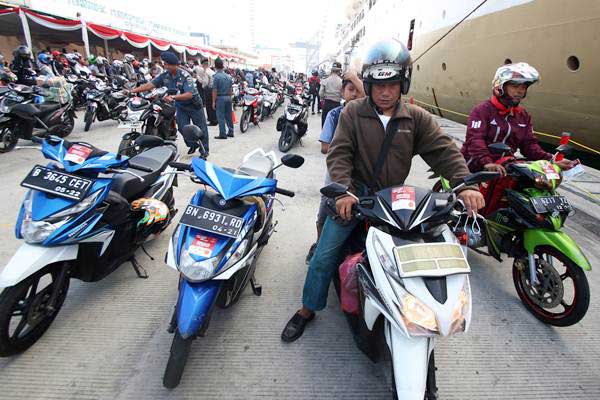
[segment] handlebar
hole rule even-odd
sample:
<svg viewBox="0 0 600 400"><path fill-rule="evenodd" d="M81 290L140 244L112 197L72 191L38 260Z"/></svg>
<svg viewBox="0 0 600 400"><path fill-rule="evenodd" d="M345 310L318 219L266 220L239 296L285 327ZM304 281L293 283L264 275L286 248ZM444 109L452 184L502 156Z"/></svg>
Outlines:
<svg viewBox="0 0 600 400"><path fill-rule="evenodd" d="M277 187L279 188L276 188L275 192L282 195L290 197L294 197L295 195L296 194L292 191L291 191L281 188Z"/></svg>
<svg viewBox="0 0 600 400"><path fill-rule="evenodd" d="M192 171L192 167L191 164L176 162L170 162L169 165L170 166L178 170L185 171Z"/></svg>

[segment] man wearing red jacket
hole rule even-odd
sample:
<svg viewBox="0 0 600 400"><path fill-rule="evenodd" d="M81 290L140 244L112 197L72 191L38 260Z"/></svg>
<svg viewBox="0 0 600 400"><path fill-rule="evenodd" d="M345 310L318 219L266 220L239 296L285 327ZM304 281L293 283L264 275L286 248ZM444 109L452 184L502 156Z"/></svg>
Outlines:
<svg viewBox="0 0 600 400"><path fill-rule="evenodd" d="M531 118L524 108L518 105L526 96L528 87L539 80L538 71L527 63L515 63L501 66L496 72L493 82L493 93L490 99L477 105L472 111L467 122L467 129L466 140L463 145L461 151L467 162L470 170L474 172L483 170L499 172L503 175L507 173L503 166L495 163L501 155L491 153L488 149L488 144L503 142L510 146L513 152L519 150L523 156L532 161L543 159L550 160L553 156L542 149L533 133L533 128ZM568 169L570 161L565 159L556 163L563 169Z"/></svg>

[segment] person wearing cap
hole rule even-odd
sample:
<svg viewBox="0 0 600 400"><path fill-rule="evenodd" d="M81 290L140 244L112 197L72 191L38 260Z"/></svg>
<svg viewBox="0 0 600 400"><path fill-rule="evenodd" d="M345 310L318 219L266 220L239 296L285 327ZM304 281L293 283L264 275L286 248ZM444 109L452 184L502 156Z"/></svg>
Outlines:
<svg viewBox="0 0 600 400"><path fill-rule="evenodd" d="M330 75L321 82L319 93L319 97L323 99L322 116L322 127L324 125L328 112L333 109L340 106L341 101L342 83L341 72L342 70L341 63L335 61L332 65Z"/></svg>
<svg viewBox="0 0 600 400"><path fill-rule="evenodd" d="M172 52L167 51L160 54L165 66L165 71L156 77L151 81L131 90L131 93L137 93L151 90L157 87L165 87L169 90L169 94L163 99L168 102L175 101L176 111L176 120L179 132L181 133L186 125L192 123L200 128L202 136L196 139L184 136L184 140L189 149L188 154L191 154L199 148L202 156L208 156L209 149L208 134L208 130L200 96L198 92L192 75L179 67L179 58Z"/></svg>
<svg viewBox="0 0 600 400"><path fill-rule="evenodd" d="M220 134L214 138L217 139L227 139L227 137L234 137L232 117L232 86L233 82L231 76L224 72L224 67L223 62L219 57L215 61L215 67L218 71L213 77L212 102L213 107L216 111ZM226 130L226 126L227 124L227 133Z"/></svg>

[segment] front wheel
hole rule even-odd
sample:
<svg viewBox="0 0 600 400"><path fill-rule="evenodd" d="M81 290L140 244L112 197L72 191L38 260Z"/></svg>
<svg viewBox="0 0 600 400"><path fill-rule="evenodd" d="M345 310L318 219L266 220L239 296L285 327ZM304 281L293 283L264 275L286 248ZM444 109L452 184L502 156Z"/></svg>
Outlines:
<svg viewBox="0 0 600 400"><path fill-rule="evenodd" d="M178 330L176 330L171 347L170 354L165 371L163 379L163 384L167 389L172 389L178 386L181 380L190 351L193 338L183 339Z"/></svg>
<svg viewBox="0 0 600 400"><path fill-rule="evenodd" d="M589 307L590 297L589 284L583 270L555 247L537 247L535 253L536 273L539 284L531 285L528 263L522 260L515 260L513 267L513 281L518 294L525 307L538 319L545 323L556 326L570 326L580 321L585 315Z"/></svg>
<svg viewBox="0 0 600 400"><path fill-rule="evenodd" d="M18 137L10 127L6 126L0 128L0 153L5 153L10 151L14 149L18 142Z"/></svg>
<svg viewBox="0 0 600 400"><path fill-rule="evenodd" d="M243 134L244 133L248 130L250 119L250 111L247 109L245 109L242 114L240 122L240 130Z"/></svg>
<svg viewBox="0 0 600 400"><path fill-rule="evenodd" d="M280 151L285 153L291 149L294 143L295 133L292 125L288 123L285 126L280 136L278 146Z"/></svg>
<svg viewBox="0 0 600 400"><path fill-rule="evenodd" d="M86 132L88 132L93 122L94 117L94 113L89 110L86 110L86 112L84 116L84 123L85 121L84 130Z"/></svg>
<svg viewBox="0 0 600 400"><path fill-rule="evenodd" d="M69 280L68 276L60 281L60 268L56 265L49 265L16 285L5 289L0 295L0 357L11 356L23 352L37 342L49 327L62 307L69 288ZM49 304L54 290L58 290L57 297L51 309Z"/></svg>

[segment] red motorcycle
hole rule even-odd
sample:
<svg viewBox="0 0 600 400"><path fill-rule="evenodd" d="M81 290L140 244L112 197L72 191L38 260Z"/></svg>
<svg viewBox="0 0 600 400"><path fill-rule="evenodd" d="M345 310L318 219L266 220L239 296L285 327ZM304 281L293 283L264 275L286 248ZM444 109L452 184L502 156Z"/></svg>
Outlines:
<svg viewBox="0 0 600 400"><path fill-rule="evenodd" d="M262 100L262 96L260 91L254 88L249 87L245 91L243 96L242 103L243 110L240 122L240 132L245 133L248 129L250 122L258 126L263 111Z"/></svg>

